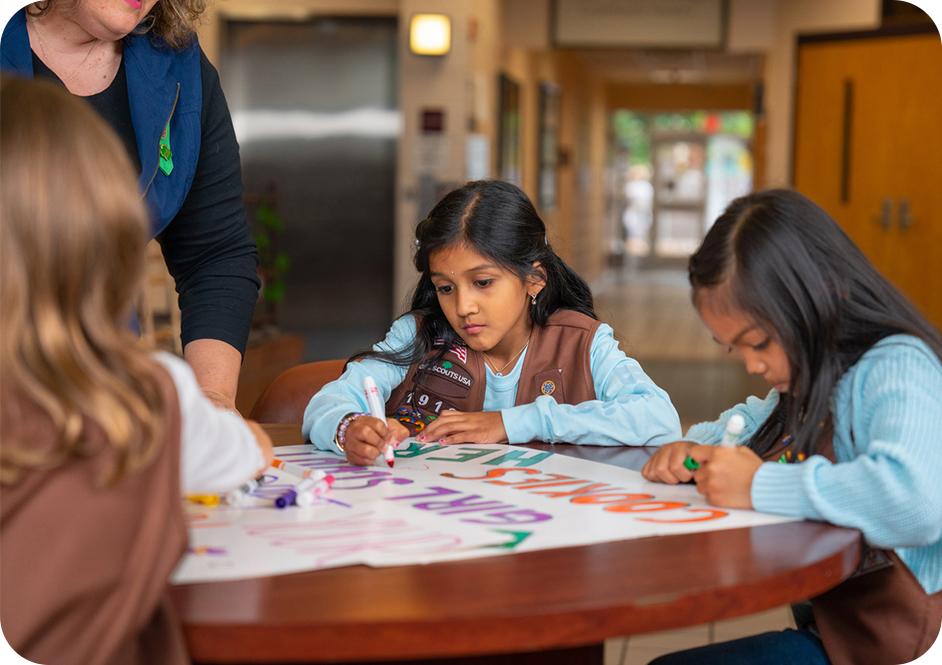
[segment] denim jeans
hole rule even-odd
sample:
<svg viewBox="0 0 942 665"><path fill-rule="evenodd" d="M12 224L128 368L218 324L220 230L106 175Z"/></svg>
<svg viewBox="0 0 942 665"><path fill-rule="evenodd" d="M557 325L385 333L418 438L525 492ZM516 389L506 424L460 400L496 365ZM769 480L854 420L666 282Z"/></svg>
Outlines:
<svg viewBox="0 0 942 665"><path fill-rule="evenodd" d="M787 629L779 632L768 632L745 638L685 650L662 656L652 661L650 665L829 665L830 662L819 638L807 630Z"/></svg>

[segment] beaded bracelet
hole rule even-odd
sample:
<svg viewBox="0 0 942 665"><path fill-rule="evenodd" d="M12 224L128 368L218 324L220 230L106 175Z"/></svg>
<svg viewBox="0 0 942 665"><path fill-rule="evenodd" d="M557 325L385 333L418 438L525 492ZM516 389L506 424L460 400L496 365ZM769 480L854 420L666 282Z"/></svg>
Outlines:
<svg viewBox="0 0 942 665"><path fill-rule="evenodd" d="M346 431L352 422L356 419L362 416L368 416L368 413L360 412L355 412L353 413L349 413L342 418L338 426L335 438L335 442L341 452L345 452L345 437Z"/></svg>

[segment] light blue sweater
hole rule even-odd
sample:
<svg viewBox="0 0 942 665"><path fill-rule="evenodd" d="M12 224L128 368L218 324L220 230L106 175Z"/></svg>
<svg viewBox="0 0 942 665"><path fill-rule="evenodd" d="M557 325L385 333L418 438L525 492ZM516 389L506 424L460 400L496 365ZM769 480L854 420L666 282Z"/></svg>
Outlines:
<svg viewBox="0 0 942 665"><path fill-rule="evenodd" d="M919 338L896 334L874 345L847 371L836 386L832 399L835 464L817 455L800 464L763 463L754 477L750 494L755 510L824 521L861 530L868 543L877 547L894 549L929 594L942 589L942 362ZM752 397L723 413L717 421L697 424L689 430L686 439L710 445L718 444L731 414L742 413L747 425L741 440L747 441L769 415L778 402L779 394L774 390L764 399Z"/></svg>
<svg viewBox="0 0 942 665"><path fill-rule="evenodd" d="M526 352L520 356L512 372L498 377L488 368L483 411L500 411L510 444L532 441L586 443L606 445L657 445L678 439L680 435L679 417L666 392L654 384L636 361L626 356L615 340L610 326L601 323L593 340L590 351L590 367L597 399L576 405L558 404L551 396L541 396L531 403L514 407L516 392ZM341 378L326 385L314 396L305 410L301 433L321 449L338 451L333 437L340 421L347 413L368 411L363 391L363 377L369 375L374 378L385 402L393 391L405 379L407 368L370 358L348 364ZM415 318L407 314L394 322L383 341L373 346L376 351L403 349L411 344L416 335Z"/></svg>

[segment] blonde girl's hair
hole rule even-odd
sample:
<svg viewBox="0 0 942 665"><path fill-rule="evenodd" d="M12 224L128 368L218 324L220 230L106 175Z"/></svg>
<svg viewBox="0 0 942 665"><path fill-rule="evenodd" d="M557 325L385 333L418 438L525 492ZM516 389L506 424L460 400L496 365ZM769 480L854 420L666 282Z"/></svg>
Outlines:
<svg viewBox="0 0 942 665"><path fill-rule="evenodd" d="M3 77L0 86L0 328L0 484L11 484L25 471L52 469L73 457L91 455L90 442L103 443L111 461L98 479L106 486L149 463L164 434L165 405L153 361L128 326L130 305L141 282L149 222L129 158L116 136L88 105L54 84ZM28 421L38 413L50 422L56 434L54 444L41 447L26 434Z"/></svg>
<svg viewBox="0 0 942 665"><path fill-rule="evenodd" d="M191 43L199 20L207 6L207 0L159 0L134 32L136 34L150 33L159 37L170 47L177 50L182 49ZM39 17L49 12L57 2L53 0L45 0L31 4L27 11L31 16ZM58 4L74 4L85 0L59 0Z"/></svg>

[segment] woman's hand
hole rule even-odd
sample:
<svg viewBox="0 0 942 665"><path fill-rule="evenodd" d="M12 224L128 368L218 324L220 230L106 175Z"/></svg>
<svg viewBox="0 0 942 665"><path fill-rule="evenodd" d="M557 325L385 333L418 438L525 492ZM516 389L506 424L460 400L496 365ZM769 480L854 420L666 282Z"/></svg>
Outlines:
<svg viewBox="0 0 942 665"><path fill-rule="evenodd" d="M422 442L437 442L443 444L472 443L507 443L507 436L500 411L488 412L464 412L449 410L440 413L437 419L431 422L416 438Z"/></svg>
<svg viewBox="0 0 942 665"><path fill-rule="evenodd" d="M752 509L751 496L751 488L753 477L763 462L749 447L694 446L689 452L690 456L700 464L700 469L693 474L698 490L711 504L723 507Z"/></svg>
<svg viewBox="0 0 942 665"><path fill-rule="evenodd" d="M370 416L360 416L352 421L346 429L344 448L347 460L356 465L365 466L371 465L382 452L387 444L391 444L395 447L400 441L409 436L409 432L399 421L392 419L381 420Z"/></svg>
<svg viewBox="0 0 942 665"><path fill-rule="evenodd" d="M697 444L687 441L679 441L662 445L647 462L641 470L643 477L650 481L671 484L676 484L690 481L694 477L693 472L684 466L684 462L689 453Z"/></svg>

